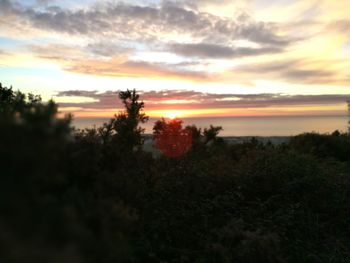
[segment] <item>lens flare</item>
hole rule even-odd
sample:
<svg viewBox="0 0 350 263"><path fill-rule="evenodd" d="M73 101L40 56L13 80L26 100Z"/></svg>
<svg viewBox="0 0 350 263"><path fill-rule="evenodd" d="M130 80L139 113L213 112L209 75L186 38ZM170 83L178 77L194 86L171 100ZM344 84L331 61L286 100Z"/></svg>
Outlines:
<svg viewBox="0 0 350 263"><path fill-rule="evenodd" d="M191 149L192 145L192 135L190 130L182 128L182 121L178 119L174 119L169 121L165 121L164 119L158 122L158 128L155 132L155 136L154 136L156 148L162 152L166 156L172 158L176 158L180 157L184 155Z"/></svg>

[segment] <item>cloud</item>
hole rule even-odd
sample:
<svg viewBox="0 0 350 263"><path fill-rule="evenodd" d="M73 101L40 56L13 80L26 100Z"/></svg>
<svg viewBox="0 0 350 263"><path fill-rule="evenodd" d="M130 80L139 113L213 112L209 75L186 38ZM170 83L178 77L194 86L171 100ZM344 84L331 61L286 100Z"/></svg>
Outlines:
<svg viewBox="0 0 350 263"><path fill-rule="evenodd" d="M197 65L198 62L192 61L188 61L177 63L171 63L151 62L132 59L121 51L118 57L119 46L111 46L111 49L100 49L89 54L89 50L97 47L89 45L85 47L61 45L59 44L50 44L48 45L31 45L26 47L38 57L59 62L64 70L77 73L114 77L135 77L184 79L192 81L210 81L213 76L203 71L195 70L191 69L191 67ZM108 51L115 51L116 55L113 57L99 57L102 56L107 56ZM95 54L99 54L96 58Z"/></svg>
<svg viewBox="0 0 350 263"><path fill-rule="evenodd" d="M37 5L42 6L42 5L46 6L56 1L54 0L36 0Z"/></svg>
<svg viewBox="0 0 350 263"><path fill-rule="evenodd" d="M228 0L180 0L175 0L171 1L166 2L176 4L178 5L196 10L200 9L203 7L209 7L207 6L214 7L223 7L221 6L236 4L234 5L240 6L243 4L245 5L251 1L252 0L234 0L236 1Z"/></svg>
<svg viewBox="0 0 350 263"><path fill-rule="evenodd" d="M342 32L348 34L350 31L350 20L344 19L340 20L338 20L334 21L327 25L326 30L334 31L337 30L340 32Z"/></svg>
<svg viewBox="0 0 350 263"><path fill-rule="evenodd" d="M176 67L176 64L156 63L152 63L144 61L140 61L112 59L107 61L95 60L89 60L75 61L65 67L66 70L79 73L115 77L132 77L163 78L184 79L198 81L210 80L209 75L204 72L187 70Z"/></svg>
<svg viewBox="0 0 350 263"><path fill-rule="evenodd" d="M259 55L280 52L282 49L274 47L252 48L245 47L237 48L233 48L221 45L203 43L195 44L189 43L187 44L170 44L169 50L177 54L188 57L211 58L231 58L249 56Z"/></svg>
<svg viewBox="0 0 350 263"><path fill-rule="evenodd" d="M120 43L115 43L112 41L98 41L100 42L91 43L87 45L86 50L91 53L99 56L106 57L113 57L118 56L122 54L125 55L131 53L132 49L130 48L124 47L119 44Z"/></svg>
<svg viewBox="0 0 350 263"><path fill-rule="evenodd" d="M158 6L144 6L110 2L97 5L85 9L75 10L64 9L60 7L50 6L44 9L26 8L22 6L13 4L7 0L0 0L0 14L10 16L19 23L29 23L33 27L45 30L75 35L83 35L91 37L112 37L121 39L142 40L146 42L153 41L168 37L170 32L180 34L189 35L193 38L198 39L215 40L220 39L228 43L238 39L246 39L258 43L279 46L285 46L289 44L291 40L276 33L276 28L270 24L256 21L246 14L242 14L234 18L224 18L210 14L188 9L172 4L165 4Z"/></svg>
<svg viewBox="0 0 350 263"><path fill-rule="evenodd" d="M298 20L287 25L294 29L286 29L286 25L259 21L244 12L228 17L220 16L209 13L210 9L201 9L199 5L222 5L233 1L206 0L152 1L158 4L151 4L139 1L112 2L100 1L91 6L70 8L55 6L53 1L39 0L30 7L8 0L0 0L0 33L7 35L12 31L22 30L23 35L28 34L32 44L43 39L47 45L31 45L27 48L36 56L57 62L65 70L80 73L119 77L179 78L188 80L245 83L259 79L283 81L290 83L337 85L348 85L350 81L345 62L331 61L326 57L318 61L313 52L307 60L308 55L301 42L309 36L309 31L304 32L304 27L320 27L324 25L316 19L310 20ZM349 32L349 19L332 21L325 31L332 30L345 33ZM209 59L230 60L248 57L244 62L252 62L251 58L268 54L272 56L260 57L251 64L234 63L237 61L212 61ZM161 62L154 62L150 56L153 51L167 53ZM283 55L298 57L294 59L283 59ZM237 64L241 65L226 72L227 68ZM31 30L39 34L33 37ZM302 52L299 56L297 48L301 48ZM325 33L321 29L319 34ZM277 53L279 57L275 60Z"/></svg>
<svg viewBox="0 0 350 263"><path fill-rule="evenodd" d="M224 5L230 2L230 0L184 0L186 1L181 1L184 3L193 5L210 4L220 5Z"/></svg>
<svg viewBox="0 0 350 263"><path fill-rule="evenodd" d="M1 14L5 15L12 14L17 14L15 5L8 0L0 0L0 10ZM17 6L18 8L18 5Z"/></svg>
<svg viewBox="0 0 350 263"><path fill-rule="evenodd" d="M85 57L85 58L90 56L89 55L85 53L83 48L78 46L65 45L61 44L49 44L45 45L30 45L26 46L27 49L38 57L50 60L53 60L64 63L62 62L76 61L81 59Z"/></svg>
<svg viewBox="0 0 350 263"><path fill-rule="evenodd" d="M6 51L2 49L0 49L0 56L4 57L12 55L11 52Z"/></svg>
<svg viewBox="0 0 350 263"><path fill-rule="evenodd" d="M141 97L144 101L147 109L154 109L161 108L165 110L174 108L183 109L225 108L229 109L236 108L255 108L278 107L292 106L319 105L326 105L345 104L350 99L350 95L340 95L336 94L330 95L296 95L274 94L264 93L266 94L221 94L205 93L193 91L177 90L162 90L164 91L157 91L140 92ZM57 98L64 97L84 97L94 99L94 102L70 103L60 103L60 107L80 107L84 109L106 109L119 108L122 106L119 101L118 96L118 91L115 92L109 91L102 93L95 91L71 90L69 91L62 91L57 94Z"/></svg>
<svg viewBox="0 0 350 263"><path fill-rule="evenodd" d="M316 84L329 85L329 84L336 85L348 85L350 82L349 76L344 75L343 71L328 68L330 61L306 59L286 59L284 60L278 60L259 63L255 63L234 68L231 73L233 77L235 76L239 76L248 78L253 76L257 79L276 79L286 81L290 83ZM334 65L342 62L340 61L332 61Z"/></svg>
<svg viewBox="0 0 350 263"><path fill-rule="evenodd" d="M44 33L38 33L40 37L48 36L45 40L50 44L44 45L30 45L26 48L36 56L58 62L64 70L86 74L93 74L102 76L125 77L178 78L199 81L208 81L219 80L218 75L213 76L205 72L207 63L206 59L217 59L226 60L270 54L282 53L295 39L280 34L276 24L257 21L245 13L231 17L222 17L194 9L188 8L183 4L164 2L157 5L141 5L116 2L98 2L94 5L81 8L70 9L51 5L53 1L40 1L41 7L29 7L7 0L0 0L0 14L1 20L6 20L6 24L0 25L0 33L1 27L22 28L24 34L31 29ZM175 61L170 62L165 55L162 62L157 63L136 56L145 51L150 52L162 52L177 56ZM196 4L211 3L219 3L220 1L202 0ZM76 44L67 44L71 37L77 38ZM248 45L237 45L238 40Z"/></svg>
<svg viewBox="0 0 350 263"><path fill-rule="evenodd" d="M0 0L0 14L1 20L7 20L6 24L0 25L0 32L2 27L22 29L24 34L32 29L38 32L40 37L49 36L44 40L50 44L44 45L30 45L26 48L33 54L39 57L58 62L64 70L86 74L93 74L102 76L125 77L178 78L199 81L212 81L215 77L202 71L207 69L206 64L206 59L230 59L276 53L280 53L295 40L288 37L281 35L275 25L254 20L251 16L244 13L231 18L219 16L185 7L181 4L165 2L157 5L141 5L118 2L98 2L94 5L81 8L70 9L51 5L53 1L40 1L42 5L38 7L29 7L7 0ZM136 56L143 52L162 52L178 57L173 61L167 61L167 56L159 63ZM71 37L77 38L76 44L67 44ZM250 44L237 46L239 40ZM217 1L201 1L210 3ZM193 60L197 63L195 66Z"/></svg>

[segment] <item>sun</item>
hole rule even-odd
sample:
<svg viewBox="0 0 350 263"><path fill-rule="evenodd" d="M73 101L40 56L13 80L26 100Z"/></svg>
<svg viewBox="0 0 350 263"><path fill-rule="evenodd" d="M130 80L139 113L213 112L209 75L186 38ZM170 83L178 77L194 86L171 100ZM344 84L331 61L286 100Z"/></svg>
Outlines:
<svg viewBox="0 0 350 263"><path fill-rule="evenodd" d="M167 111L169 112L165 112L165 117L171 119L171 120L181 117L182 113L181 115L181 112L177 111Z"/></svg>

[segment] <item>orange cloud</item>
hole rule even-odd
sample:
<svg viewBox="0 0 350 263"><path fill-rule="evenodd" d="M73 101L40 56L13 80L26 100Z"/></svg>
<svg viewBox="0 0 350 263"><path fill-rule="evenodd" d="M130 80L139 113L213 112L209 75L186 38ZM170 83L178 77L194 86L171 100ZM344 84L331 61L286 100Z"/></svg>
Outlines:
<svg viewBox="0 0 350 263"><path fill-rule="evenodd" d="M187 79L195 81L206 81L211 80L209 76L203 72L193 71L178 70L170 65L159 63L151 63L143 61L132 61L121 58L114 58L109 60L92 60L94 59L87 60L73 61L68 64L65 68L66 70L78 73L86 74L90 74L102 76L117 77L143 77L147 76L149 78L166 79L170 78L177 79Z"/></svg>

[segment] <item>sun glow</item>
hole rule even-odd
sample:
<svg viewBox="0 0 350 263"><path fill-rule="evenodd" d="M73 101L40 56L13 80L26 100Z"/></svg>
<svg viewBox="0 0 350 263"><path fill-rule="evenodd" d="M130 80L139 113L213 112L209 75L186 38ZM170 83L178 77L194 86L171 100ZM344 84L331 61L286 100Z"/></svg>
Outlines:
<svg viewBox="0 0 350 263"><path fill-rule="evenodd" d="M171 120L181 117L183 114L181 112L177 111L168 111L164 113L165 117L171 119Z"/></svg>

